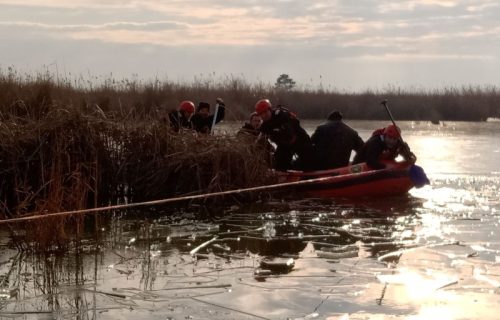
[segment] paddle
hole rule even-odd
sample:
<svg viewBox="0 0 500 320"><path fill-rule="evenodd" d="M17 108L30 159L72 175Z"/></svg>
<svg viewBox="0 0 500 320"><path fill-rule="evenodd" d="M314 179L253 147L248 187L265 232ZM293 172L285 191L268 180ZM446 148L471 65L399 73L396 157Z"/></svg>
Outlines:
<svg viewBox="0 0 500 320"><path fill-rule="evenodd" d="M399 132L399 139L401 142L402 148L402 152L405 156L405 158L410 159L415 163L416 161L416 156L411 152L409 147L407 143L405 143L402 137L401 132ZM384 99L381 103L385 108L393 125L397 128L399 128L396 124L391 112L388 106L388 100Z"/></svg>
<svg viewBox="0 0 500 320"><path fill-rule="evenodd" d="M386 99L384 99L381 103L385 108L393 125L397 127L397 126L390 110L388 106L388 100ZM401 135L400 133L400 138L402 142L402 139Z"/></svg>
<svg viewBox="0 0 500 320"><path fill-rule="evenodd" d="M402 138L401 133L399 133L399 138L401 142L402 148L402 152L406 158L412 160L413 164L410 169L410 177L413 182L417 188L423 187L425 185L430 184L430 181L426 175L422 167L415 165L417 159L414 153L410 151L408 144L404 142ZM385 108L393 125L397 127L391 112L389 108L387 99L384 99L381 103Z"/></svg>
<svg viewBox="0 0 500 320"><path fill-rule="evenodd" d="M214 128L217 122L216 121L219 109L219 104L224 102L223 101L221 98L217 98L216 101L215 111L214 112L213 119L210 131L210 134L213 134L214 130Z"/></svg>

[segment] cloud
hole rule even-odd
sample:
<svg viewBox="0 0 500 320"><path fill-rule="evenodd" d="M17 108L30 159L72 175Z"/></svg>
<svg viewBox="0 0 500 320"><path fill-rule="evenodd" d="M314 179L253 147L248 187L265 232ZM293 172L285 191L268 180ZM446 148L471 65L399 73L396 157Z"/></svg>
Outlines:
<svg viewBox="0 0 500 320"><path fill-rule="evenodd" d="M362 55L354 57L346 57L341 59L346 60L353 60L382 61L380 60L389 61L411 61L413 62L419 60L423 61L434 60L447 60L445 61L454 60L494 60L497 58L492 55L477 55L455 54L440 54L418 53L386 53L378 55Z"/></svg>
<svg viewBox="0 0 500 320"><path fill-rule="evenodd" d="M113 22L101 24L54 24L40 23L25 21L20 21L16 22L0 22L0 26L15 28L15 27L26 28L54 30L64 30L68 31L77 30L94 30L98 31L103 30L137 30L158 31L168 29L177 29L183 26L180 23L164 21L140 22Z"/></svg>
<svg viewBox="0 0 500 320"><path fill-rule="evenodd" d="M304 73L326 73L328 68L350 72L342 64L355 68L373 63L389 64L396 63L404 69L404 64L456 62L459 69L464 62L470 65L492 63L500 54L500 26L498 22L498 11L500 4L493 0L361 0L352 1L330 0L305 1L297 0L241 0L231 2L224 0L46 0L0 0L0 31L4 44L0 57L3 64L12 61L35 61L35 57L42 56L48 60L62 59L57 49L65 46L69 61L81 52L66 48L69 44L84 51L90 46L136 49L137 59L150 59L150 51L161 57L163 52L173 52L171 59L178 59L196 52L185 66L196 65L201 69L207 65L220 66L218 59L232 61L227 70L239 69L254 72L264 63L272 71L282 68L281 73L294 68ZM56 46L55 50L44 54L40 48L25 55L16 54L11 44L15 42L17 51L33 42L45 50L44 42ZM94 53L108 57L117 52L108 53L104 50ZM178 69L173 64L171 70Z"/></svg>
<svg viewBox="0 0 500 320"><path fill-rule="evenodd" d="M2 17L0 26L23 29L38 28L48 31L51 37L75 39L93 39L109 42L163 45L167 46L178 45L269 45L275 43L302 45L330 42L341 47L346 47L353 43L361 43L370 38L396 39L405 38L422 38L432 30L445 36L452 30L472 34L473 23L483 24L480 7L495 5L492 1L428 0L379 1L369 0L360 0L353 4L336 1L317 1L313 3L295 0L284 1L244 0L232 4L222 0L188 1L174 0L164 1L160 0L126 1L110 0L106 1L86 0L65 1L61 0L0 0L0 6L11 6L10 17ZM434 13L426 11L418 13L419 8L441 8ZM380 14L392 13L383 20L376 16ZM415 11L416 15L408 16L405 12ZM34 18L28 19L26 14L31 12ZM405 11L397 16L393 16L396 11Z"/></svg>
<svg viewBox="0 0 500 320"><path fill-rule="evenodd" d="M450 8L458 6L460 1L456 0L403 0L399 1L385 1L379 5L379 9L381 13L385 13L397 11L413 11L419 8L430 7Z"/></svg>
<svg viewBox="0 0 500 320"><path fill-rule="evenodd" d="M61 8L102 8L107 7L116 8L133 7L135 1L109 0L104 1L94 0L74 0L70 1L58 0L48 0L44 1L36 0L0 0L0 5L10 5L32 7L38 7Z"/></svg>
<svg viewBox="0 0 500 320"><path fill-rule="evenodd" d="M500 3L491 1L493 2L486 2L468 5L466 8L467 11L474 12L481 12L487 10L492 10L496 8L498 9L500 7Z"/></svg>

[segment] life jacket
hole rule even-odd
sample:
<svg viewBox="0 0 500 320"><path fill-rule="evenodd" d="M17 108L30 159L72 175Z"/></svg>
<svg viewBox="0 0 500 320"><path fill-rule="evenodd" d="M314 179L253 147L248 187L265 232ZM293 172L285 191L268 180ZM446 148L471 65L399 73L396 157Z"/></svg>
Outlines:
<svg viewBox="0 0 500 320"><path fill-rule="evenodd" d="M388 149L384 149L380 155L379 159L382 160L394 160L398 155L398 147L394 147L396 148Z"/></svg>
<svg viewBox="0 0 500 320"><path fill-rule="evenodd" d="M373 131L372 136L380 135L384 135L383 134L385 128L378 128L380 129L375 129L377 130Z"/></svg>
<svg viewBox="0 0 500 320"><path fill-rule="evenodd" d="M287 112L291 117L291 118L295 119L299 119L298 118L297 114L291 111L287 108L281 105L279 105L276 107L276 111L280 112L280 110Z"/></svg>
<svg viewBox="0 0 500 320"><path fill-rule="evenodd" d="M398 142L394 147L390 149L386 147L384 149L380 155L379 159L382 160L393 160L397 157L399 153L400 143ZM385 128L380 128L373 131L372 136L379 136L379 137L383 142L385 137L384 132Z"/></svg>
<svg viewBox="0 0 500 320"><path fill-rule="evenodd" d="M260 127L260 131L269 136L270 140L278 145L289 146L294 144L297 140L297 131L301 129L304 130L300 126L299 121L296 114L289 111L286 107L279 106L271 109L271 118L268 120L263 122L262 126Z"/></svg>

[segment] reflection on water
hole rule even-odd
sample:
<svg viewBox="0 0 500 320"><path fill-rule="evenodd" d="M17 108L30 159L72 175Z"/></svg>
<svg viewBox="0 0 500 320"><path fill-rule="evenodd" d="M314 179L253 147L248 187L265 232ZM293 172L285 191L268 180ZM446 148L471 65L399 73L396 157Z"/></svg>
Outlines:
<svg viewBox="0 0 500 320"><path fill-rule="evenodd" d="M421 129L422 123L413 131L405 123L403 130L419 156L419 162L429 173L432 184L403 197L357 201L308 199L262 203L206 211L152 208L148 211L120 213L87 219L84 233L63 252L45 252L17 251L6 229L0 230L0 319L337 319L497 319L496 308L499 304L500 275L499 198L500 178L496 165L500 155L491 161L485 155L499 136L475 127L467 130L458 125L454 132L445 127ZM458 153L458 148L474 148L485 160L475 166L462 163L476 156ZM476 133L476 139L462 140L471 130Z"/></svg>
<svg viewBox="0 0 500 320"><path fill-rule="evenodd" d="M322 297L315 292L333 286L330 282L325 286L324 279L329 278L345 292L351 293L345 282L352 282L353 288L364 287L364 283L345 279L357 267L347 260L376 256L411 245L415 237L411 230L414 223L417 199L406 197L398 200L406 206L392 207L375 202L373 207L366 204L336 204L329 201L310 200L293 203L273 203L247 208L230 208L209 220L202 220L194 213L180 213L165 217L156 213L136 212L98 221L89 221L85 237L73 243L68 252L39 254L30 252L15 252L8 243L2 247L2 289L3 296L0 315L11 317L23 314L27 318L48 314L63 318L95 318L118 317L134 309L134 317L144 318L185 315L196 318L211 310L214 318L233 318L235 314L244 315L248 313L263 316L276 307L276 297L259 302L252 295L263 292L287 290L286 301L301 305L304 298L314 301ZM299 311L286 306L282 312L293 314ZM382 269L383 265L374 260L370 263ZM308 310L312 305L307 304L298 309ZM251 294L253 306L247 301ZM360 273L371 273L360 269ZM297 290L301 292L299 296L295 296Z"/></svg>

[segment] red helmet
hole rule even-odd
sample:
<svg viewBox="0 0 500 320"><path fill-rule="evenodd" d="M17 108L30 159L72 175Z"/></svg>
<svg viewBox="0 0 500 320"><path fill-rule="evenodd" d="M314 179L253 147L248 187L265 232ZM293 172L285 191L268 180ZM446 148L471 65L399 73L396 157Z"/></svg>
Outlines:
<svg viewBox="0 0 500 320"><path fill-rule="evenodd" d="M255 106L255 111L257 114L261 114L270 109L271 109L271 102L267 99L262 99L258 101L257 102Z"/></svg>
<svg viewBox="0 0 500 320"><path fill-rule="evenodd" d="M182 101L179 106L179 111L184 111L188 113L194 113L195 109L195 106L193 102L186 100L187 101Z"/></svg>
<svg viewBox="0 0 500 320"><path fill-rule="evenodd" d="M391 138L395 138L396 139L401 137L400 132L401 134L401 132L400 128L396 126L391 124L392 125L387 126L383 131L384 136Z"/></svg>

